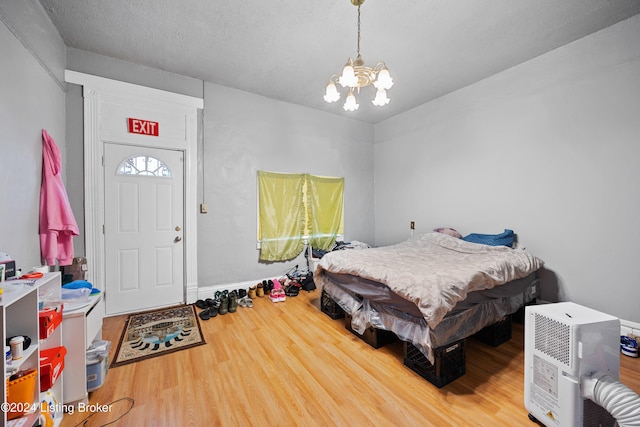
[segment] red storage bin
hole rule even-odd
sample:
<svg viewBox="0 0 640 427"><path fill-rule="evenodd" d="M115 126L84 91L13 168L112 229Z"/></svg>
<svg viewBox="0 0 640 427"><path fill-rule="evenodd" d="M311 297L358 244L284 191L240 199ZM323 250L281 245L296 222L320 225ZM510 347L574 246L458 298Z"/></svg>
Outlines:
<svg viewBox="0 0 640 427"><path fill-rule="evenodd" d="M67 352L65 346L62 346L40 351L40 392L46 391L51 388L62 373L64 368L64 358Z"/></svg>
<svg viewBox="0 0 640 427"><path fill-rule="evenodd" d="M54 308L45 308L39 311L39 339L45 339L49 337L62 321L63 306L61 305Z"/></svg>

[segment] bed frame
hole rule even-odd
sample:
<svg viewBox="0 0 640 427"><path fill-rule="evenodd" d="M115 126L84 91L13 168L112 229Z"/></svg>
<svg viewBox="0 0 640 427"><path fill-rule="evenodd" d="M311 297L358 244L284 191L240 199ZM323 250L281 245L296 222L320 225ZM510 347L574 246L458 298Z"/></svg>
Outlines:
<svg viewBox="0 0 640 427"><path fill-rule="evenodd" d="M321 310L334 319L345 317L347 328L376 348L392 341L396 337L403 341L404 351L404 364L437 387L442 387L465 373L465 339L474 336L495 347L511 338L511 320L527 305L534 303L539 291L539 281L535 272L525 277L488 290L472 292L462 301L434 329L430 328L415 305L390 291L382 284L346 275L325 272L322 289Z"/></svg>

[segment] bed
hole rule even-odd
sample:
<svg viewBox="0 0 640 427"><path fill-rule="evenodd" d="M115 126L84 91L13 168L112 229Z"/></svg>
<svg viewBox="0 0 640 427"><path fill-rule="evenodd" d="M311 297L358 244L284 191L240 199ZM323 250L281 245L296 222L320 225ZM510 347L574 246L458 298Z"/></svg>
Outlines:
<svg viewBox="0 0 640 427"><path fill-rule="evenodd" d="M543 265L543 261L522 249L473 243L438 232L432 232L413 237L399 244L376 248L335 251L324 255L314 273L314 280L319 289L331 297L349 316L352 330L361 334L369 327L391 331L402 340L415 346L430 362L434 364L434 350L468 337L516 312L522 307L535 299L539 288L536 273Z"/></svg>

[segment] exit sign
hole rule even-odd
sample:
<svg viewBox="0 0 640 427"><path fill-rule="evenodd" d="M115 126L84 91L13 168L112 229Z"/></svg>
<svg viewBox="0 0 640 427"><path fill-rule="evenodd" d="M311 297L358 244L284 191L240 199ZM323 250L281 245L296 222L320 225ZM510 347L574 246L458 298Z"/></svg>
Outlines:
<svg viewBox="0 0 640 427"><path fill-rule="evenodd" d="M154 136L159 136L159 123L151 121L133 118L128 118L128 132L130 133L147 135Z"/></svg>

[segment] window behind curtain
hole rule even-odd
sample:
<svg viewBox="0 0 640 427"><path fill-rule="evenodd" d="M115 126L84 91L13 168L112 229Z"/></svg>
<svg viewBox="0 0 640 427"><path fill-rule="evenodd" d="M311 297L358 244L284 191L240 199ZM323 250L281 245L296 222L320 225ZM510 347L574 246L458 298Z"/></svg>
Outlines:
<svg viewBox="0 0 640 427"><path fill-rule="evenodd" d="M311 246L318 249L327 250L331 249L335 242L337 234L343 234L343 206L344 178L323 177L308 175L307 183L309 220L310 238L309 242Z"/></svg>
<svg viewBox="0 0 640 427"><path fill-rule="evenodd" d="M258 239L260 243L260 261L280 261L292 259L299 255L304 248L306 239L316 248L327 250L332 247L338 234L343 234L343 206L344 178L323 177L306 174L288 174L258 171Z"/></svg>

